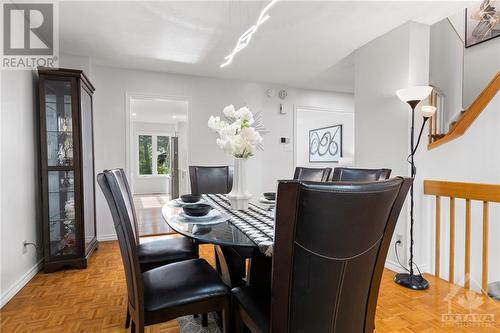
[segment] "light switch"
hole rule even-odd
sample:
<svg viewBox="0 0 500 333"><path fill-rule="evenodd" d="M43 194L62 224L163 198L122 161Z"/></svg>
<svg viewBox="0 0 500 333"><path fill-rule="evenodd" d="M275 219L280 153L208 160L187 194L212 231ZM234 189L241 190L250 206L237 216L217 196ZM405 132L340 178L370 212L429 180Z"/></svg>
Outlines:
<svg viewBox="0 0 500 333"><path fill-rule="evenodd" d="M286 104L280 103L280 114L284 114L283 115L287 114L287 109Z"/></svg>

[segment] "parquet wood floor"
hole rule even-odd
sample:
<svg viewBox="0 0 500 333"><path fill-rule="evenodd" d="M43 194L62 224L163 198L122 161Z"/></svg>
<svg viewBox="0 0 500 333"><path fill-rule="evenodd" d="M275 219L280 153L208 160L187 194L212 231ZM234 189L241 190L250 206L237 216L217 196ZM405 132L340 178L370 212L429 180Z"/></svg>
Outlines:
<svg viewBox="0 0 500 333"><path fill-rule="evenodd" d="M142 236L175 233L168 225L163 218L161 212L162 206L170 200L170 194L136 194L133 198L137 216L138 222L139 234Z"/></svg>
<svg viewBox="0 0 500 333"><path fill-rule="evenodd" d="M30 332L44 333L103 332L128 332L122 326L124 317L126 286L117 242L102 242L90 260L89 267L85 270L68 270L50 274L38 273L0 312L0 332L5 333ZM386 270L383 275L376 320L376 333L390 333L479 332L500 332L500 303L475 294L468 296L464 289L460 288L453 294L453 286L444 281L427 275L432 287L427 291L417 292L402 288L392 282L393 272ZM461 327L457 325L444 327L440 315L448 313L449 308L455 314L468 313L491 314L496 317L490 327ZM148 327L145 332L154 333L179 333L177 321L170 322ZM213 246L203 245L200 254L213 264ZM445 298L450 295L454 295L449 305Z"/></svg>

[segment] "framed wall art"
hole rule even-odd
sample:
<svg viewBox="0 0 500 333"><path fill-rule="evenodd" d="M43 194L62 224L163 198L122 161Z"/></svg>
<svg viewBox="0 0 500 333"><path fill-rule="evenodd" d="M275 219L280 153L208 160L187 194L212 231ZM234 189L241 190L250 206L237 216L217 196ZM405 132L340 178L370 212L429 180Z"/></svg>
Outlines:
<svg viewBox="0 0 500 333"><path fill-rule="evenodd" d="M322 163L327 162L339 162L339 160L342 156L342 124L321 128L309 130L309 162L318 162Z"/></svg>
<svg viewBox="0 0 500 333"><path fill-rule="evenodd" d="M500 36L500 1L496 0L485 0L480 3L474 5L466 9L465 28L465 47L470 47L494 38Z"/></svg>

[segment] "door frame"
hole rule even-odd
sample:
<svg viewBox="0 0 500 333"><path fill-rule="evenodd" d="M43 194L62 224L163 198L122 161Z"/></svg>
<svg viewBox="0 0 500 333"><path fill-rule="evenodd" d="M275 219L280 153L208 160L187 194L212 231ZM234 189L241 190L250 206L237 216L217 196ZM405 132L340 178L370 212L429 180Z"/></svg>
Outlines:
<svg viewBox="0 0 500 333"><path fill-rule="evenodd" d="M134 137L132 134L132 129L130 101L132 99L139 99L152 100L159 99L163 100L182 101L187 102L187 124L186 135L187 157L187 165L189 166L191 159L190 141L191 121L191 105L192 101L190 96L177 95L161 94L125 91L125 125L126 129L125 138L125 151L126 155L125 168L125 172L129 180L132 193L134 189L134 177L133 170L134 156L132 156L132 146L134 143Z"/></svg>

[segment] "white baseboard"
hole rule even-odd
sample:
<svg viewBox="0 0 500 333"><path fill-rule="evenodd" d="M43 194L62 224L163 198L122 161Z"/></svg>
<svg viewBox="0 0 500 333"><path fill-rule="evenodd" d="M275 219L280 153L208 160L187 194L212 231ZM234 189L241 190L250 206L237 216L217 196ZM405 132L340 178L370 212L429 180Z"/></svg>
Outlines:
<svg viewBox="0 0 500 333"><path fill-rule="evenodd" d="M28 282L38 273L42 266L42 258L37 263L18 279L6 292L1 295L0 302L0 309L9 302Z"/></svg>
<svg viewBox="0 0 500 333"><path fill-rule="evenodd" d="M98 235L97 238L98 241L110 241L117 240L117 238L116 234L110 234L106 235Z"/></svg>

